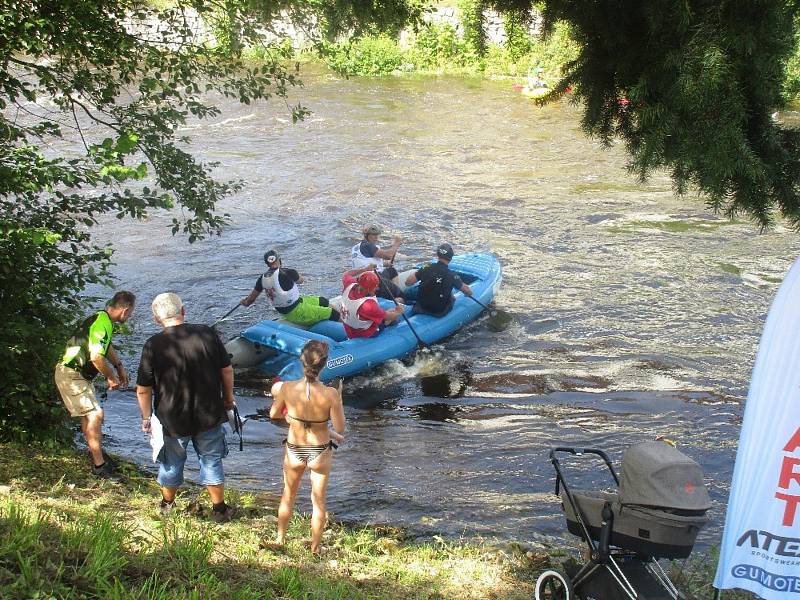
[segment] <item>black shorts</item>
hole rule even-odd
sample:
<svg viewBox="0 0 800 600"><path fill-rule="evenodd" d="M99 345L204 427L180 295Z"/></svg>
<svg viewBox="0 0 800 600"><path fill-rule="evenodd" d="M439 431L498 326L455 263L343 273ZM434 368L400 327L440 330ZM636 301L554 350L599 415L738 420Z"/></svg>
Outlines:
<svg viewBox="0 0 800 600"><path fill-rule="evenodd" d="M403 293L400 287L390 280L397 275L397 271L392 267L380 273L381 282L377 291L376 292L376 296L383 298L392 300L395 298L405 298ZM393 271L394 275L389 274Z"/></svg>
<svg viewBox="0 0 800 600"><path fill-rule="evenodd" d="M413 314L427 314L436 317L442 317L449 313L452 309L454 305L454 297L451 295L449 303L442 309L436 310L432 310L425 307L418 301L414 305L412 310Z"/></svg>

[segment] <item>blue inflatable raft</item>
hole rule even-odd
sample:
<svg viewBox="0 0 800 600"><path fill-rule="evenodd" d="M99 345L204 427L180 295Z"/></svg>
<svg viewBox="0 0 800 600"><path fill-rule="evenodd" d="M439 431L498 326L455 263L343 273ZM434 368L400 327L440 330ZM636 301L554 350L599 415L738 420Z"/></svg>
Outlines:
<svg viewBox="0 0 800 600"><path fill-rule="evenodd" d="M401 319L395 324L387 327L376 336L369 338L347 339L342 323L327 321L318 323L306 330L287 322L264 320L248 328L226 345L235 368L257 367L271 375L276 375L283 379L297 379L303 376L299 358L300 352L309 339L323 340L330 345L329 360L320 375L322 381L355 375L388 361L408 355L418 348L418 341L405 319ZM432 344L450 335L479 316L484 308L458 290L453 308L446 316L437 318L427 315L412 315L411 306L406 307L405 314L419 337L426 344ZM449 269L458 273L473 291L474 297L484 304L491 302L501 282L503 269L496 257L487 253L472 253L454 256ZM394 306L390 300L378 299L382 306L388 309Z"/></svg>

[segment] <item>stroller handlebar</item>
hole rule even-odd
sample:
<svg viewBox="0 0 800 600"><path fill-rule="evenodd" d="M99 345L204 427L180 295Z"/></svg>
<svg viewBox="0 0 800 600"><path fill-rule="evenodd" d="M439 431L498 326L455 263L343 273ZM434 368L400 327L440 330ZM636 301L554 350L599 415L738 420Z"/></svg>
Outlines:
<svg viewBox="0 0 800 600"><path fill-rule="evenodd" d="M619 486L619 479L608 456L604 451L594 448L556 447L549 452L550 459L556 472L555 495L560 496L560 491L562 487L565 495L565 500L570 503L573 514L578 515L578 521L583 531L583 536L589 547L591 553L598 550L593 541L584 519L573 495L566 481L557 454L569 454L576 457L583 457L589 455L593 455L601 458L610 472L616 485ZM601 550L608 555L608 541L607 537Z"/></svg>
<svg viewBox="0 0 800 600"><path fill-rule="evenodd" d="M551 461L555 457L556 453L568 453L576 456L580 456L584 454L592 454L600 456L606 463L610 463L610 459L606 453L600 449L590 448L562 447L556 447L551 449L550 454Z"/></svg>
<svg viewBox="0 0 800 600"><path fill-rule="evenodd" d="M556 488L556 494L558 494L559 482L564 483L564 480L557 455L560 453L575 456L595 455L599 457L603 460L610 472L616 484L619 485L619 479L616 472L613 467L611 460L607 454L602 450L594 448L560 447L553 447L549 454L550 459L557 473Z"/></svg>

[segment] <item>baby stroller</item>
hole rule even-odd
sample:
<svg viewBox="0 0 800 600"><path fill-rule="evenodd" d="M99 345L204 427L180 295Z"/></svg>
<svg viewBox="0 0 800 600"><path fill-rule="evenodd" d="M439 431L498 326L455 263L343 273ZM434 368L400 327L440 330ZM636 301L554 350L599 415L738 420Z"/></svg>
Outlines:
<svg viewBox="0 0 800 600"><path fill-rule="evenodd" d="M602 450L559 447L550 451L550 459L556 471L555 493L560 496L567 523L568 531L583 538L588 546L588 561L583 565L575 563L564 570L547 570L538 577L535 589L535 600L681 600L686 598L673 584L657 561L661 558L679 559L688 557L700 529L708 520L705 514L711 504L699 465L667 443L656 441L637 444L625 451L622 461L622 476L618 477L608 456ZM572 490L567 484L557 455L566 453L581 458L593 455L603 459L617 486L617 493Z"/></svg>

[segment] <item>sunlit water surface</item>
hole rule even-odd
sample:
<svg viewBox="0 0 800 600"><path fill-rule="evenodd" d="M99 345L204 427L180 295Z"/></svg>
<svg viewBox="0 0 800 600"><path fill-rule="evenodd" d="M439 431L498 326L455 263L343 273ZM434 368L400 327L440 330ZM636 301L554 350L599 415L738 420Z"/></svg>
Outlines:
<svg viewBox="0 0 800 600"><path fill-rule="evenodd" d="M492 332L481 319L410 362L397 361L347 382L345 395L348 442L336 451L328 507L339 519L406 526L411 534L559 543L566 536L547 451L555 445L599 447L618 461L627 446L665 434L704 467L714 506L700 545L718 543L750 372L768 305L800 246L797 235L780 226L764 235L748 222L729 222L710 213L699 199L674 197L668 178L657 175L644 185L627 176L622 148L604 148L580 134L579 109L565 102L539 109L507 83L452 79L342 80L312 73L292 102L301 101L314 112L304 123L292 124L283 105L228 106L218 121L190 126L179 133L193 136L192 150L208 161L220 161L220 175L247 180L247 189L218 208L232 216L224 235L191 245L168 232L169 215L155 215L146 224L109 220L107 238L115 243L117 284L140 295L134 335L126 340L128 370L135 372L142 342L156 331L147 307L156 293L175 290L185 301L190 322L212 323L247 294L263 268L262 253L272 246L307 277L304 292L334 295L350 249L364 223L376 222L404 236L400 266L428 258L437 243L447 240L459 251L493 251L503 263L504 281L496 305L515 314L515 323L503 333ZM232 451L225 464L229 483L242 488L280 492L283 429L259 417L270 405L269 382L256 371L237 377L237 400L244 414L258 417L245 425L245 452ZM110 394L106 430L110 450L150 466L147 441L140 431L135 395L130 391ZM604 487L610 481L597 461L570 462L566 473L584 488ZM237 311L220 329L228 336L273 313L261 299L254 307ZM303 491L298 507L309 510L308 493ZM197 478L196 461L190 461L187 476Z"/></svg>

